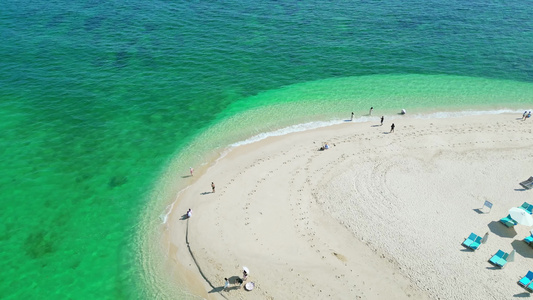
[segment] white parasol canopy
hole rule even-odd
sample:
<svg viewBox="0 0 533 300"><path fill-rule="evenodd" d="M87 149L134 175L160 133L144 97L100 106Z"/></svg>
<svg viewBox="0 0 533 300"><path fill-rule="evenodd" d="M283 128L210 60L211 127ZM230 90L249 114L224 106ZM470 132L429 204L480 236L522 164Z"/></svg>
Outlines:
<svg viewBox="0 0 533 300"><path fill-rule="evenodd" d="M243 266L243 270L248 274L250 274L249 269L245 266Z"/></svg>
<svg viewBox="0 0 533 300"><path fill-rule="evenodd" d="M509 213L512 219L513 219L519 224L527 226L533 226L533 217L527 212L523 209L515 207L514 207L509 210Z"/></svg>
<svg viewBox="0 0 533 300"><path fill-rule="evenodd" d="M245 284L245 289L249 291L251 291L255 286L254 282L250 282Z"/></svg>

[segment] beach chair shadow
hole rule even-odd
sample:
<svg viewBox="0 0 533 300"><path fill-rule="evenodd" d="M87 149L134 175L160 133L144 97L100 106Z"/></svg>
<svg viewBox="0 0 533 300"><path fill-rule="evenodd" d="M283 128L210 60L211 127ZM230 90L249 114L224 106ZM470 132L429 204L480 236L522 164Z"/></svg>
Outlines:
<svg viewBox="0 0 533 300"><path fill-rule="evenodd" d="M516 230L513 228L509 228L505 226L504 226L498 221L492 221L492 222L488 224L488 227L491 232L501 237L508 238L512 238L516 236L517 234Z"/></svg>
<svg viewBox="0 0 533 300"><path fill-rule="evenodd" d="M478 208L472 210L479 214L484 214L487 212L483 212L482 209Z"/></svg>
<svg viewBox="0 0 533 300"><path fill-rule="evenodd" d="M533 258L533 248L521 240L514 240L511 244L511 245L516 252L517 253L522 256L526 258Z"/></svg>
<svg viewBox="0 0 533 300"><path fill-rule="evenodd" d="M521 293L513 295L513 297L531 297L531 294L526 292L522 292L524 293Z"/></svg>

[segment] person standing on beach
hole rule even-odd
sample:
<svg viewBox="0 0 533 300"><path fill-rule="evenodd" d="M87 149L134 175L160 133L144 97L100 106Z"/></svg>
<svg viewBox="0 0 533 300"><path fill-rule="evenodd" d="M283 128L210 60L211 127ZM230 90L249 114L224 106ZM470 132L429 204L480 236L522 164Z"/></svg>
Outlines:
<svg viewBox="0 0 533 300"><path fill-rule="evenodd" d="M224 278L225 280L225 284L223 290L226 291L227 291L227 290L229 287L229 282L228 278Z"/></svg>
<svg viewBox="0 0 533 300"><path fill-rule="evenodd" d="M349 121L353 121L354 116L354 112L352 112L351 115L351 120Z"/></svg>
<svg viewBox="0 0 533 300"><path fill-rule="evenodd" d="M193 176L194 169L191 167L190 168L190 176Z"/></svg>
<svg viewBox="0 0 533 300"><path fill-rule="evenodd" d="M215 193L215 185L213 181L211 185L212 189L212 193Z"/></svg>
<svg viewBox="0 0 533 300"><path fill-rule="evenodd" d="M373 107L371 107L369 113L369 115L372 115Z"/></svg>
<svg viewBox="0 0 533 300"><path fill-rule="evenodd" d="M393 124L392 122L390 133L394 132L395 126L394 122Z"/></svg>
<svg viewBox="0 0 533 300"><path fill-rule="evenodd" d="M528 112L526 110L523 114L522 120L525 120Z"/></svg>
<svg viewBox="0 0 533 300"><path fill-rule="evenodd" d="M383 124L384 120L384 116L381 116L381 127Z"/></svg>

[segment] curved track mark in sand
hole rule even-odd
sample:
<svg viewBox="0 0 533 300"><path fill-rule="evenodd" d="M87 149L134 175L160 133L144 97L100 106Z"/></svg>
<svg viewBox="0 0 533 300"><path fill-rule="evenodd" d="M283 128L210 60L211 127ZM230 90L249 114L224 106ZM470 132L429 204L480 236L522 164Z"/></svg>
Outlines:
<svg viewBox="0 0 533 300"><path fill-rule="evenodd" d="M214 291L216 288L214 286L205 275L202 271L195 257L194 256L193 252L191 249L188 239L188 233L189 223L189 219L187 219L186 234L186 239L185 241L189 252L198 270L202 277L210 286ZM223 298L228 299L220 292L218 292Z"/></svg>

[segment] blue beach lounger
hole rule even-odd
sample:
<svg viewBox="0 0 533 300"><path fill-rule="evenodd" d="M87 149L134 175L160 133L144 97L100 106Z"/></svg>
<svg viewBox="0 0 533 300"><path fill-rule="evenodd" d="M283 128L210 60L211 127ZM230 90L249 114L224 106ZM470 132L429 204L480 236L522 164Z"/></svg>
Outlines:
<svg viewBox="0 0 533 300"><path fill-rule="evenodd" d="M524 237L524 242L530 245L530 246L532 245L531 242L533 242L533 234L529 236L525 238Z"/></svg>
<svg viewBox="0 0 533 300"><path fill-rule="evenodd" d="M532 214L533 209L533 205L530 204L526 202L524 202L519 208L523 209L524 210L530 214Z"/></svg>
<svg viewBox="0 0 533 300"><path fill-rule="evenodd" d="M524 277L518 281L518 284L524 287L531 283L533 279L533 273L532 271L528 271L528 272L525 277Z"/></svg>
<svg viewBox="0 0 533 300"><path fill-rule="evenodd" d="M469 248L473 249L471 250L476 250L480 247L482 239L482 237L478 236L477 236L473 243L470 244Z"/></svg>
<svg viewBox="0 0 533 300"><path fill-rule="evenodd" d="M489 262L495 265L498 263L498 262L506 253L501 250L498 250L498 252L490 258Z"/></svg>
<svg viewBox="0 0 533 300"><path fill-rule="evenodd" d="M461 244L466 247L470 247L471 244L475 241L476 237L479 237L476 234L472 233L471 233L468 238L466 238L464 242Z"/></svg>
<svg viewBox="0 0 533 300"><path fill-rule="evenodd" d="M518 224L517 223L514 219L513 220L509 214L508 216L501 219L500 220L501 223L510 228L511 227L512 227Z"/></svg>
<svg viewBox="0 0 533 300"><path fill-rule="evenodd" d="M503 257L499 258L501 259L497 261L495 265L501 267L499 268L503 268L506 264L507 263L507 259L509 255L508 253L504 253Z"/></svg>

